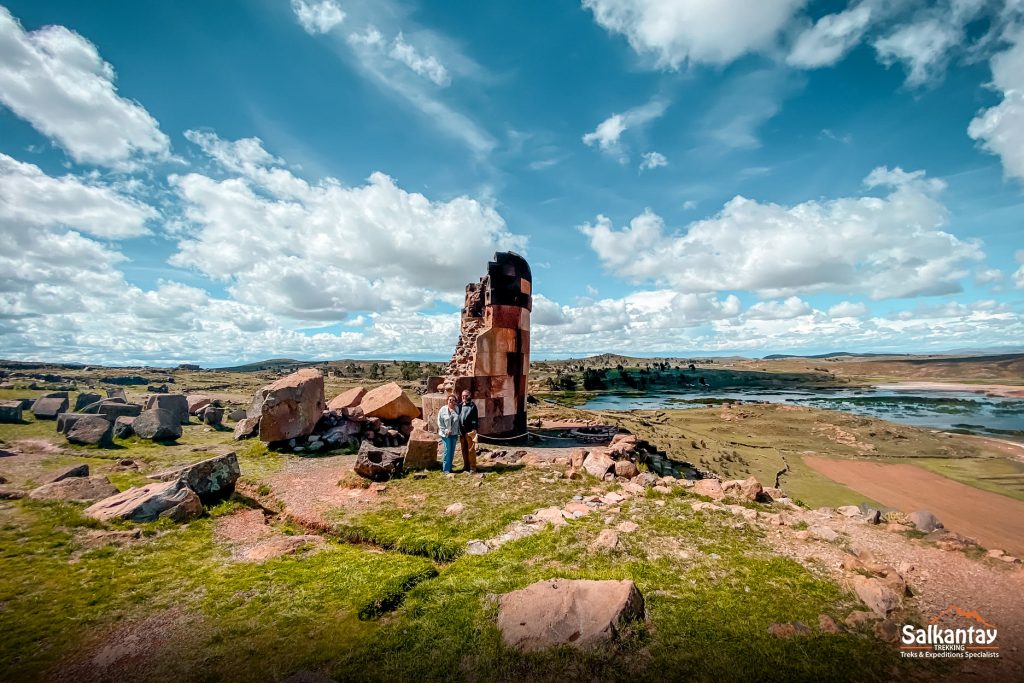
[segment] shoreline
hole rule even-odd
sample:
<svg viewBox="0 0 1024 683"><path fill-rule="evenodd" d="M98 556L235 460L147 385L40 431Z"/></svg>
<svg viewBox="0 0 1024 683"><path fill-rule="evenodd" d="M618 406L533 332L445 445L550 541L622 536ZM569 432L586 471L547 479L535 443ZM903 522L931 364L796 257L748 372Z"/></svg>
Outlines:
<svg viewBox="0 0 1024 683"><path fill-rule="evenodd" d="M903 381L901 382L876 384L874 388L898 391L915 391L960 392L976 393L999 397L1024 399L1024 386L997 384L979 384L925 381Z"/></svg>

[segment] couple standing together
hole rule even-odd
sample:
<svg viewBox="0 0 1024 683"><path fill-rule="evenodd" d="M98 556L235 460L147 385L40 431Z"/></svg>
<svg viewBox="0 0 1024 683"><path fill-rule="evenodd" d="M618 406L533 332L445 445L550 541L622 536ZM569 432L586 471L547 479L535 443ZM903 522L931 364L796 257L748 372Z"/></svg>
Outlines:
<svg viewBox="0 0 1024 683"><path fill-rule="evenodd" d="M440 409L437 420L438 432L444 445L443 467L443 473L451 473L454 459L456 441L460 441L465 471L476 472L476 442L479 419L477 409L467 389L461 393L461 401L457 401L455 395L449 395L445 406Z"/></svg>

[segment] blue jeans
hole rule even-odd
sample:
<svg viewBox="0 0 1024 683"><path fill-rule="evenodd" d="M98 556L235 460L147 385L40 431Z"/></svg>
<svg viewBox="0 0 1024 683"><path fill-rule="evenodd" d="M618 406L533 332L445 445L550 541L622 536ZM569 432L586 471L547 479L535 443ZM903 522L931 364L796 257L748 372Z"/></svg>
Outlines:
<svg viewBox="0 0 1024 683"><path fill-rule="evenodd" d="M442 441L444 445L444 452L442 466L443 473L449 473L452 471L453 463L458 435L454 435L446 437L442 437Z"/></svg>

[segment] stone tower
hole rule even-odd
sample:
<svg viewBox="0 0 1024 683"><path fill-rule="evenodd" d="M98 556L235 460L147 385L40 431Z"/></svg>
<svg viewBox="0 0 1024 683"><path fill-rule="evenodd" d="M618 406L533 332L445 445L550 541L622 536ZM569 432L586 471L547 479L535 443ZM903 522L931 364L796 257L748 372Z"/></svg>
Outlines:
<svg viewBox="0 0 1024 683"><path fill-rule="evenodd" d="M423 400L423 414L431 430L436 430L436 417L448 393L460 394L465 389L469 389L478 408L480 417L479 435L506 438L526 433L526 405L529 356L530 314L532 307L532 277L529 265L521 256L512 252L498 252L488 264L487 275L466 287L465 304L461 312L460 336L453 356L446 368L444 376L430 378Z"/></svg>

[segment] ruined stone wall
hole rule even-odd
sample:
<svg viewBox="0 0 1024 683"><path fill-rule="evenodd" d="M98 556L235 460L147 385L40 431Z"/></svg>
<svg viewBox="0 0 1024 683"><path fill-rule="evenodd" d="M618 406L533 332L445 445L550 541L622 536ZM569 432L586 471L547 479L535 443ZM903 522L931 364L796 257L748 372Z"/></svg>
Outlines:
<svg viewBox="0 0 1024 683"><path fill-rule="evenodd" d="M467 285L465 303L461 313L460 338L444 376L429 378L427 394L423 398L423 412L430 428L436 429L436 412L443 406L448 393L460 394L462 390L469 389L480 413L480 434L484 436L507 437L526 432L526 404L529 357L530 316L532 306L532 276L528 263L520 256L511 252L497 252L488 266L488 273L479 282Z"/></svg>

